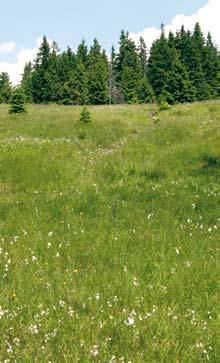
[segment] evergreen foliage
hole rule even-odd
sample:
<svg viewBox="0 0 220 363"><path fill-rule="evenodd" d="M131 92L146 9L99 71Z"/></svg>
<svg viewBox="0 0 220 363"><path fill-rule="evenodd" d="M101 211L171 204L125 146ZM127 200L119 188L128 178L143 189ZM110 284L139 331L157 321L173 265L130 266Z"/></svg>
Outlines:
<svg viewBox="0 0 220 363"><path fill-rule="evenodd" d="M63 95L64 97L63 102L64 104L75 105L83 105L88 103L88 78L86 70L84 65L82 61L80 59L76 61L76 66L75 70L70 73L69 76L69 80L65 83L63 91Z"/></svg>
<svg viewBox="0 0 220 363"><path fill-rule="evenodd" d="M65 52L60 52L56 43L50 44L45 36L41 44L34 64L28 63L25 67L22 79L21 86L28 102L43 103L53 102L62 104L79 105L91 104L95 105L123 103L133 103L166 102L170 104L197 101L220 97L220 56L210 34L205 38L197 22L193 32L186 31L183 25L175 34L170 32L167 38L162 23L161 28L161 35L152 45L149 54L144 39L141 37L137 45L130 37L128 32L122 31L120 35L118 53L113 46L109 60L101 46L96 38L89 50L84 39L74 53L69 46ZM8 102L11 95L11 86L7 74L3 73L0 76L0 102Z"/></svg>
<svg viewBox="0 0 220 363"><path fill-rule="evenodd" d="M170 109L171 107L168 102L164 101L161 101L159 104L159 111L165 111Z"/></svg>
<svg viewBox="0 0 220 363"><path fill-rule="evenodd" d="M89 52L88 57L88 79L89 101L90 104L104 104L108 103L109 95L109 82L108 84L109 74L108 60L104 50L103 52L96 38Z"/></svg>
<svg viewBox="0 0 220 363"><path fill-rule="evenodd" d="M13 91L12 96L10 102L10 106L9 113L12 114L14 113L19 114L24 113L26 112L25 107L25 97L22 88L17 88Z"/></svg>
<svg viewBox="0 0 220 363"><path fill-rule="evenodd" d="M49 69L51 70L50 63L50 46L48 42L46 37L44 35L43 40L43 41L39 49L36 60L34 66L32 78L32 89L33 101L36 103L46 103L50 101L51 89L51 82L50 78Z"/></svg>
<svg viewBox="0 0 220 363"><path fill-rule="evenodd" d="M86 107L83 107L83 108L80 114L80 122L87 123L91 122L91 117L90 113Z"/></svg>
<svg viewBox="0 0 220 363"><path fill-rule="evenodd" d="M2 72L0 75L0 103L8 103L10 100L12 92L12 87L9 79L9 75L5 72Z"/></svg>
<svg viewBox="0 0 220 363"><path fill-rule="evenodd" d="M118 88L122 91L125 101L129 103L137 103L139 100L139 92L141 77L141 63L137 48L133 40L129 39L129 34L122 31L121 34L119 46L119 52L116 57L115 65L116 77L116 81Z"/></svg>
<svg viewBox="0 0 220 363"><path fill-rule="evenodd" d="M22 77L21 87L23 90L25 96L26 102L33 102L32 91L32 66L31 62L29 62L25 65L24 70Z"/></svg>

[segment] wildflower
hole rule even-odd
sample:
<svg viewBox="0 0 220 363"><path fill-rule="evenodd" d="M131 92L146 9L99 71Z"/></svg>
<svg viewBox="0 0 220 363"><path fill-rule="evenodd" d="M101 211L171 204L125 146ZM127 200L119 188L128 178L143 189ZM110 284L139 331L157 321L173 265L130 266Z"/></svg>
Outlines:
<svg viewBox="0 0 220 363"><path fill-rule="evenodd" d="M179 247L175 247L176 254L179 255L180 253L180 247L178 248Z"/></svg>
<svg viewBox="0 0 220 363"><path fill-rule="evenodd" d="M95 357L99 354L98 346L96 345L94 345L90 350L90 354Z"/></svg>
<svg viewBox="0 0 220 363"><path fill-rule="evenodd" d="M4 311L0 305L0 320L2 318L5 312Z"/></svg>
<svg viewBox="0 0 220 363"><path fill-rule="evenodd" d="M133 278L133 284L134 286L138 286L138 283L137 278Z"/></svg>
<svg viewBox="0 0 220 363"><path fill-rule="evenodd" d="M96 300L99 300L100 298L100 296L98 292L95 296Z"/></svg>
<svg viewBox="0 0 220 363"><path fill-rule="evenodd" d="M127 320L126 322L125 320L125 324L128 326L133 326L135 322L134 319L134 317L130 315Z"/></svg>
<svg viewBox="0 0 220 363"><path fill-rule="evenodd" d="M36 335L37 335L39 331L37 325L30 325L29 330L31 333L31 334Z"/></svg>
<svg viewBox="0 0 220 363"><path fill-rule="evenodd" d="M20 339L16 337L15 336L14 341L15 345L18 346L20 345Z"/></svg>
<svg viewBox="0 0 220 363"><path fill-rule="evenodd" d="M63 308L65 306L65 302L63 300L59 300L59 306Z"/></svg>

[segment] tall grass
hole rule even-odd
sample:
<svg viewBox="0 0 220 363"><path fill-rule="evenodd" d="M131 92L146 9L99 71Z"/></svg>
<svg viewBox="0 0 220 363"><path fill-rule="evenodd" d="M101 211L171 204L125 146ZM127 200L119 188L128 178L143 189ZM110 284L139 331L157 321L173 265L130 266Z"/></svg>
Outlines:
<svg viewBox="0 0 220 363"><path fill-rule="evenodd" d="M92 123L85 125L78 122L81 108L58 106L29 106L27 114L20 116L8 115L6 106L0 106L0 335L0 362L101 362L130 362L134 363L147 362L219 362L220 354L218 337L220 320L219 303L219 240L220 216L219 212L220 102L208 102L199 104L176 106L153 117L154 106L117 106L91 107Z"/></svg>

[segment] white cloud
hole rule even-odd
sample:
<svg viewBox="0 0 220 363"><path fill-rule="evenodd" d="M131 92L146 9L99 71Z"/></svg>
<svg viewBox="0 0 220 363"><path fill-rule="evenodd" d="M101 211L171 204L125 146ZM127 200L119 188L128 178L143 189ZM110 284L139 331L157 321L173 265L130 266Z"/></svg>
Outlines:
<svg viewBox="0 0 220 363"><path fill-rule="evenodd" d="M164 27L167 34L170 30L174 32L180 28L183 23L185 28L191 30L193 29L196 22L199 22L205 35L210 31L216 44L220 47L220 24L219 20L220 8L220 0L208 0L206 5L198 10L196 13L189 16L183 14L179 14L172 19L171 23ZM38 38L36 47L29 49L22 49L17 53L15 62L0 62L0 72L8 72L11 80L15 84L20 82L23 71L25 64L29 61L33 61L36 57L37 52L38 48L42 41L42 38ZM159 37L160 33L160 29L149 27L138 33L131 33L130 36L136 41L138 41L141 35L144 38L149 48L155 39ZM0 53L4 53L13 52L16 50L16 43L12 42L5 42L0 44ZM51 43L51 40L48 41Z"/></svg>
<svg viewBox="0 0 220 363"><path fill-rule="evenodd" d="M2 42L4 43L0 43L0 53L9 53L15 51L16 45L16 43L14 42Z"/></svg>
<svg viewBox="0 0 220 363"><path fill-rule="evenodd" d="M18 84L21 80L25 64L29 61L33 62L35 60L38 50L39 47L42 42L42 37L39 37L36 42L36 47L28 49L22 49L17 53L15 62L0 62L0 72L6 72L10 75L10 79L14 85ZM15 50L16 46L15 42L14 44L13 42L14 46L13 50ZM50 45L52 42L49 38L48 41ZM4 44L8 44L6 43L1 43ZM1 46L0 44L0 48L1 50Z"/></svg>
<svg viewBox="0 0 220 363"><path fill-rule="evenodd" d="M210 31L216 44L220 47L220 24L219 20L220 8L220 0L208 0L206 5L198 10L196 13L189 16L183 14L179 14L172 19L171 23L165 26L165 32L168 33L169 31L176 32L183 24L187 30L193 30L196 22L200 23L202 30L205 36ZM160 36L160 29L152 27L151 28L147 28L142 31L138 33L131 33L129 36L137 42L141 36L144 38L149 48L151 46L152 42Z"/></svg>

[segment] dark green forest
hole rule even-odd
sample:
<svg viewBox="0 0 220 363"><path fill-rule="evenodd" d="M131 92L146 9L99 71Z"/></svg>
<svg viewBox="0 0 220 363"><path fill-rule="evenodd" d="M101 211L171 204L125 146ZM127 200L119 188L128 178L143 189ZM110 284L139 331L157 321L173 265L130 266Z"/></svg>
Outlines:
<svg viewBox="0 0 220 363"><path fill-rule="evenodd" d="M206 39L198 22L193 32L187 31L183 27L175 34L171 32L166 36L162 24L160 38L153 43L151 49L147 49L144 39L140 38L138 46L129 36L129 32L121 31L117 52L113 46L109 58L96 38L89 49L84 40L79 45L75 53L69 46L66 51L61 52L55 42L51 46L45 35L34 63L26 64L22 77L20 87L24 94L27 102L34 103L55 103L67 105L83 105L87 104L96 105L127 103L148 103L165 101L170 104L199 101L220 98L220 54L209 33ZM0 78L0 102L6 103L10 101L13 89L7 73L1 73Z"/></svg>

